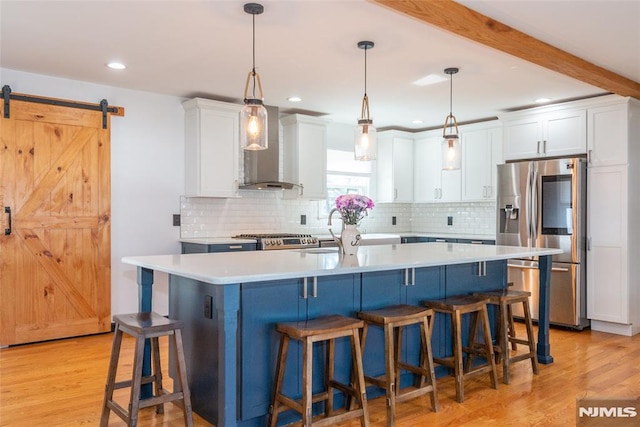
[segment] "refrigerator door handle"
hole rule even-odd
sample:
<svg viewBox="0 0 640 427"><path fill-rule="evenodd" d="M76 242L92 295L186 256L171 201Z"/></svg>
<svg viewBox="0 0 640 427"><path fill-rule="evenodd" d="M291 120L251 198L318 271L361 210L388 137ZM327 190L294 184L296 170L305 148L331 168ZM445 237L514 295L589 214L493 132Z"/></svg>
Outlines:
<svg viewBox="0 0 640 427"><path fill-rule="evenodd" d="M532 239L534 242L534 246L538 246L537 240L538 238L538 196L539 198L538 189L538 181L539 175L537 171L533 171L532 188L532 217L532 225L531 229L532 233Z"/></svg>

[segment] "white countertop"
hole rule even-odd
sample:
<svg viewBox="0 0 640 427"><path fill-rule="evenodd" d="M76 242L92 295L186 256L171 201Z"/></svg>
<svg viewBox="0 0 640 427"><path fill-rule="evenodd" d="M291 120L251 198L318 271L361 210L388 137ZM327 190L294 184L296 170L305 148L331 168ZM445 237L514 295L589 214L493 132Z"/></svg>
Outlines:
<svg viewBox="0 0 640 427"><path fill-rule="evenodd" d="M412 244L370 246L360 247L357 256L340 257L337 252L337 248L318 248L297 250L255 251L174 255L135 256L122 258L123 263L185 277L213 284L230 284L295 278L393 270L397 269L435 266L528 257L529 256L550 255L562 253L561 249L533 249L521 247L444 243L416 243Z"/></svg>

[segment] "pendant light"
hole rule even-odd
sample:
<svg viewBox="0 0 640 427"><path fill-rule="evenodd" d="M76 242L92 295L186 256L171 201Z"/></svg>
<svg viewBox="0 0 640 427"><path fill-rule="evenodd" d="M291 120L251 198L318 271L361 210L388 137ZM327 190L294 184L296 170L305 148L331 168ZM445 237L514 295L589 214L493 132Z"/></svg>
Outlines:
<svg viewBox="0 0 640 427"><path fill-rule="evenodd" d="M363 49L365 58L364 77L364 96L362 102L361 112L355 132L355 160L368 161L376 159L376 153L377 149L376 142L376 130L370 117L368 96L366 83L367 75L367 50L374 47L374 43L370 41L361 41L357 43L358 48Z"/></svg>
<svg viewBox="0 0 640 427"><path fill-rule="evenodd" d="M241 111L240 118L241 136L240 134L241 146L246 150L264 150L268 148L267 131L267 111L263 104L263 94L260 77L255 68L255 16L263 13L264 8L261 4L255 3L248 3L244 5L244 11L253 16L252 65L252 69L247 76L244 92L244 106ZM252 91L249 97L249 90L250 82L252 85ZM255 95L258 88L259 96Z"/></svg>
<svg viewBox="0 0 640 427"><path fill-rule="evenodd" d="M456 170L461 168L461 150L458 127L456 119L452 112L452 86L453 74L458 73L459 69L454 67L450 68L447 68L443 71L450 76L450 111L445 121L443 129L442 156L442 170Z"/></svg>

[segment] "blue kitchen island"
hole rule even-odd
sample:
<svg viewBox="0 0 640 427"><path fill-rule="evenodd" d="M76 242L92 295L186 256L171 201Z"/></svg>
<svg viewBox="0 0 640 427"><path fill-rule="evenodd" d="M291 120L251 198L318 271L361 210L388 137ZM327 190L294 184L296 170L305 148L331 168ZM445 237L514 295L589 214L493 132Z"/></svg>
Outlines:
<svg viewBox="0 0 640 427"><path fill-rule="evenodd" d="M416 243L412 244L361 247L357 256L340 257L335 249L323 248L294 250L125 257L122 262L138 266L139 311L150 311L154 270L169 273L169 317L185 321L184 344L194 412L217 426L264 426L268 411L278 342L274 327L277 322L304 320L331 314L354 316L357 311L373 309L400 303L419 305L423 300L507 287L507 259L537 256L540 260L539 328L537 353L541 363L551 363L548 331L549 281L551 266L550 256L562 252L556 249L548 249L448 243ZM373 327L368 337L364 363L366 371L375 375L384 371L382 334ZM300 395L300 347L291 346L284 392ZM448 355L450 344L450 326L443 318L437 317L433 334L433 349L436 356ZM336 370L340 380L349 380L349 346L342 341L337 347ZM418 361L418 330L408 328L402 351L409 360ZM324 351L315 351L314 356L314 390L321 388ZM374 387L367 390L370 398L381 392ZM411 381L408 376L401 380L403 384Z"/></svg>

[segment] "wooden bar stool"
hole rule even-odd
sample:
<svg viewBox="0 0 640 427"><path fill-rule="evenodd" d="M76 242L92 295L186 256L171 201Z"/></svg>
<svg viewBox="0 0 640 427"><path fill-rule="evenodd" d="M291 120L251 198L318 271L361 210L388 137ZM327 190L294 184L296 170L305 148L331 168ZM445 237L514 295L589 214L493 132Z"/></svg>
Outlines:
<svg viewBox="0 0 640 427"><path fill-rule="evenodd" d="M269 427L276 427L279 413L289 410L294 410L301 414L303 427L333 425L344 420L359 417L362 427L369 427L369 422L359 334L364 325L363 321L339 315L334 315L301 322L278 323L275 329L281 333L280 345L274 383L272 402L269 415ZM290 338L302 342L303 352L302 385L302 399L295 400L282 394L282 388ZM354 387L337 382L334 377L335 338L349 337L351 342L352 363L355 381ZM312 370L313 342L327 341L325 385L326 391L312 395ZM342 411L333 411L333 392L335 388L360 402L359 408L352 409L347 406ZM324 416L313 420L312 403L325 401Z"/></svg>
<svg viewBox="0 0 640 427"><path fill-rule="evenodd" d="M453 347L453 356L442 358L434 357L434 362L453 369L456 385L456 400L461 404L464 400L464 382L466 378L488 373L491 381L492 388L497 389L498 384L494 356L493 346L487 309L487 299L471 295L462 295L449 297L443 299L422 301L425 306L441 313L451 315L452 321ZM472 318L472 324L480 320L482 324L483 338L483 343L477 343L477 335L473 326L469 331L469 342L465 348L462 344L462 318L463 314L470 314ZM463 353L470 355L480 355L486 358L487 364L474 367L468 364L463 368Z"/></svg>
<svg viewBox="0 0 640 427"><path fill-rule="evenodd" d="M110 411L112 411L126 422L128 426L137 426L139 409L156 405L156 412L160 414L164 413L164 403L179 400L184 412L185 426L193 426L192 410L183 349L181 332L183 327L183 322L168 319L155 313L146 312L120 315L114 316L115 328L112 350L106 385L100 427L107 427ZM174 392L172 393L163 388L158 337L167 335L174 346L177 364L178 381L174 383ZM122 340L124 332L136 338L133 368L132 380L117 382L115 381ZM142 376L142 367L145 339L151 339L153 374L149 376ZM114 389L121 389L126 387L131 387L128 411L113 400ZM154 383L154 395L147 399L140 400L140 392L141 384Z"/></svg>
<svg viewBox="0 0 640 427"><path fill-rule="evenodd" d="M379 377L365 376L365 382L370 383L385 389L386 393L387 413L387 427L395 426L396 403L408 400L421 395L429 394L433 411L437 413L439 409L431 344L431 330L430 321L434 314L433 310L407 305L396 305L372 311L359 312L357 316L365 322L362 334L361 344L364 354L368 325L375 325L383 328L385 345L384 349L385 365L385 374ZM402 337L402 327L415 324L420 325L421 350L420 355L420 366L409 365L401 360ZM400 374L403 369L418 375L414 388L400 389Z"/></svg>
<svg viewBox="0 0 640 427"><path fill-rule="evenodd" d="M531 359L533 374L539 373L531 314L529 302L530 292L504 289L506 290L487 291L473 294L480 297L488 299L488 303L499 306L498 335L495 349L498 360L502 362L503 376L503 383L509 384L510 380L509 368L511 363ZM513 321L511 305L521 303L523 306L525 325L527 335L526 339L517 337ZM512 350L517 350L517 344L528 345L528 352L511 356L509 348L510 343Z"/></svg>

